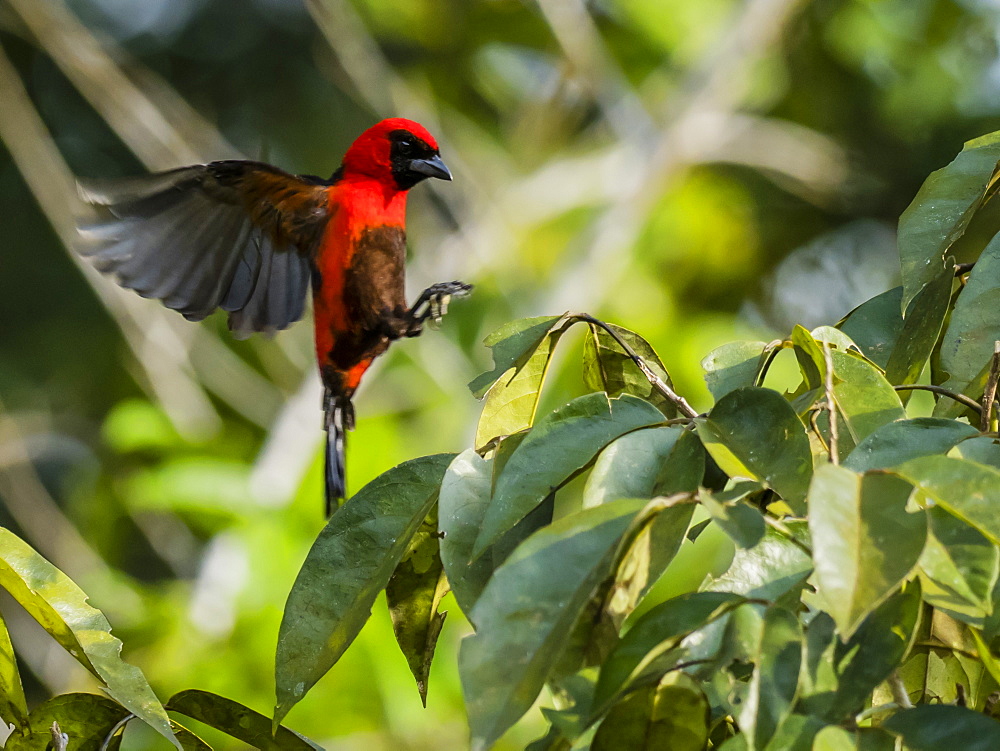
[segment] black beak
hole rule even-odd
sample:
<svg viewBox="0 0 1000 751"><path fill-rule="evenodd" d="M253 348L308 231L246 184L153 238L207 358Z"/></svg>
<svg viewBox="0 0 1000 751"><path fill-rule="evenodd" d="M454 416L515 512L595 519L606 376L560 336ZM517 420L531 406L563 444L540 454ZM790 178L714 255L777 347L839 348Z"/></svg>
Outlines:
<svg viewBox="0 0 1000 751"><path fill-rule="evenodd" d="M426 176L451 181L452 176L448 168L438 154L426 159L416 159L411 161L409 165L409 170Z"/></svg>

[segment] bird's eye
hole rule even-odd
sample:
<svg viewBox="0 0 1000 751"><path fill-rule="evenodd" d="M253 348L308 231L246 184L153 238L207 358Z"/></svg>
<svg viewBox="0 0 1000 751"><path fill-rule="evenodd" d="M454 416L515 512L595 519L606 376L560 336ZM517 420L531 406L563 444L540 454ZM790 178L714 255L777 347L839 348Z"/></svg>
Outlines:
<svg viewBox="0 0 1000 751"><path fill-rule="evenodd" d="M413 151L413 143L409 141L403 141L398 142L398 149L400 153L404 156L409 156Z"/></svg>

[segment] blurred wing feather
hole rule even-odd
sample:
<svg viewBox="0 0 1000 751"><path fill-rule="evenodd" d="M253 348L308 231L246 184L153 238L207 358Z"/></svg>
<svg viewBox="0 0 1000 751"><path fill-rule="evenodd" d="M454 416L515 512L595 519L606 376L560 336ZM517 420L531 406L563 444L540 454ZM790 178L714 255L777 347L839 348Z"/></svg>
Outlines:
<svg viewBox="0 0 1000 751"><path fill-rule="evenodd" d="M106 217L102 222L81 228L82 254L90 257L97 270L114 275L120 284L146 297L159 299L191 320L201 320L220 307L229 313L229 327L241 338L253 332L281 330L302 317L311 275L312 260L329 218L326 184L297 177L260 162L226 161L188 167L143 177L81 182L80 195Z"/></svg>

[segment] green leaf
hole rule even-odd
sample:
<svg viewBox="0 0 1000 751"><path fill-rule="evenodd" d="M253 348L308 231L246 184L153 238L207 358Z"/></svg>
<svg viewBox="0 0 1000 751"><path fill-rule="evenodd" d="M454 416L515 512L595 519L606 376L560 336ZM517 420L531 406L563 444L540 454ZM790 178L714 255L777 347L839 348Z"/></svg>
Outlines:
<svg viewBox="0 0 1000 751"><path fill-rule="evenodd" d="M918 418L910 420L901 420L889 423L877 429L858 444L841 465L858 472L890 468L917 457L946 453L962 440L979 434L975 428L955 420L936 418Z"/></svg>
<svg viewBox="0 0 1000 751"><path fill-rule="evenodd" d="M849 638L867 615L884 602L910 573L919 559L926 537L926 521L923 513L907 513L906 504L912 489L909 484L892 475L879 473L860 475L846 468L827 464L817 467L809 493L809 522L819 595L836 623L842 638ZM892 555L885 555L891 545Z"/></svg>
<svg viewBox="0 0 1000 751"><path fill-rule="evenodd" d="M597 586L608 576L620 539L645 501L622 500L571 514L536 532L495 572L470 614L478 632L462 641L459 657L459 665L475 750L488 749L533 703L565 647L565 637L589 602Z"/></svg>
<svg viewBox="0 0 1000 751"><path fill-rule="evenodd" d="M719 527L731 538L736 545L742 548L752 548L761 540L765 533L766 527L763 516L759 510L737 499L732 501L723 502L714 497L710 492L703 490L698 495L699 500Z"/></svg>
<svg viewBox="0 0 1000 751"><path fill-rule="evenodd" d="M1000 545L1000 470L959 458L940 456L930 456L912 460L898 467L895 471L949 512L976 528L995 544Z"/></svg>
<svg viewBox="0 0 1000 751"><path fill-rule="evenodd" d="M111 634L111 627L103 613L87 604L87 595L70 579L9 530L0 527L0 585L67 651L105 685L110 696L173 743L178 744L170 728L167 715L140 670L121 659L122 642Z"/></svg>
<svg viewBox="0 0 1000 751"><path fill-rule="evenodd" d="M207 691L192 689L176 693L167 703L167 708L210 726L234 738L263 751L323 751L320 746L282 725L277 726L276 732L272 732L272 720L265 716L237 702Z"/></svg>
<svg viewBox="0 0 1000 751"><path fill-rule="evenodd" d="M767 343L759 341L739 341L725 344L711 351L701 362L706 383L715 401L719 401L722 397L738 388L753 385Z"/></svg>
<svg viewBox="0 0 1000 751"><path fill-rule="evenodd" d="M462 611L468 616L493 571L490 559L486 555L474 560L472 551L490 500L493 474L493 459L482 459L474 450L468 449L457 456L448 467L441 484L438 506L440 541L440 556L449 584Z"/></svg>
<svg viewBox="0 0 1000 751"><path fill-rule="evenodd" d="M590 323L589 334L584 343L583 374L585 386L596 391L603 391L611 398L627 394L641 398L657 406L667 418L676 417L676 406L654 387L620 346L603 328ZM668 385L673 386L670 377L652 346L638 334L619 326L609 324L610 328L644 361L648 367Z"/></svg>
<svg viewBox="0 0 1000 751"><path fill-rule="evenodd" d="M833 672L839 676L836 691L822 710L817 705L816 710L828 721L838 723L854 716L867 703L871 701L871 694L898 666L911 647L916 636L916 629L921 610L921 589L917 582L913 582L887 600L869 615L846 644L837 640L831 657Z"/></svg>
<svg viewBox="0 0 1000 751"><path fill-rule="evenodd" d="M534 421L542 387L557 343L565 329L559 327L566 317L554 319L551 327L535 345L517 360L515 365L505 372L489 389L477 428L475 443L477 447L482 448L498 437L514 434L531 426Z"/></svg>
<svg viewBox="0 0 1000 751"><path fill-rule="evenodd" d="M640 679L643 673L661 657L677 647L684 637L724 614L745 600L736 594L713 592L698 592L684 594L666 601L654 607L640 617L622 638L602 665L595 690L591 719L597 719L623 691Z"/></svg>
<svg viewBox="0 0 1000 751"><path fill-rule="evenodd" d="M957 443L947 454L949 456L964 459L1000 469L1000 446L995 439L988 436L981 436L977 435ZM964 424L953 421L957 424Z"/></svg>
<svg viewBox="0 0 1000 751"><path fill-rule="evenodd" d="M709 578L701 587L701 591L729 592L739 594L749 598L776 601L803 585L812 571L812 561L803 549L770 527L759 544L750 549L737 549L732 562L726 572L716 578ZM805 524L801 522L786 522L786 526L794 533L804 536Z"/></svg>
<svg viewBox="0 0 1000 751"><path fill-rule="evenodd" d="M915 198L900 218L898 237L904 292L902 303L903 310L941 270L952 246L964 233L976 212L995 190L994 175L1000 154L1000 136L991 134L965 144L963 150L949 165L932 173L926 180Z"/></svg>
<svg viewBox="0 0 1000 751"><path fill-rule="evenodd" d="M945 268L929 281L908 306L902 328L892 348L891 354L885 367L886 379L892 384L911 384L917 381L927 362L941 333L950 304L954 275L952 268Z"/></svg>
<svg viewBox="0 0 1000 751"><path fill-rule="evenodd" d="M336 662L360 631L378 594L386 585L414 536L436 501L441 480L454 455L429 456L406 462L386 472L361 489L334 514L314 543L291 589L280 626L276 659L276 697L275 723L279 721Z"/></svg>
<svg viewBox="0 0 1000 751"><path fill-rule="evenodd" d="M923 705L897 713L883 723L883 728L902 737L909 751L952 751L956 749L963 751L994 751L1000 747L1000 722L982 714L963 707L944 705Z"/></svg>
<svg viewBox="0 0 1000 751"><path fill-rule="evenodd" d="M765 611L760 639L753 657L755 666L748 693L739 716L740 728L748 735L749 749L763 749L782 723L790 714L795 701L802 658L802 631L796 615L781 607L771 606Z"/></svg>
<svg viewBox="0 0 1000 751"><path fill-rule="evenodd" d="M664 415L650 403L629 395L609 400L603 392L579 397L541 419L512 453L496 483L492 502L486 512L473 552L477 557L546 497L593 460L598 451L614 439L633 430L662 422Z"/></svg>
<svg viewBox="0 0 1000 751"><path fill-rule="evenodd" d="M642 429L626 434L608 444L600 453L584 488L583 503L586 508L621 498L646 498L696 490L704 475L705 465L705 454L700 442L690 431L676 426Z"/></svg>
<svg viewBox="0 0 1000 751"><path fill-rule="evenodd" d="M439 551L437 508L434 508L428 515L410 542L409 548L396 568L386 587L386 597L397 642L415 679L422 703L426 706L429 673L437 641L447 613L437 611L442 599L448 590Z"/></svg>
<svg viewBox="0 0 1000 751"><path fill-rule="evenodd" d="M945 389L966 394L977 400L982 396L995 344L1000 338L1000 317L996 312L1000 303L1000 234L986 247L971 273L967 283L958 296L940 345L940 370L948 375L942 384ZM962 414L966 407L949 399L940 399L934 414L943 417L954 417Z"/></svg>
<svg viewBox="0 0 1000 751"><path fill-rule="evenodd" d="M824 726L822 722L815 718L796 714L791 714L786 717L766 746L766 751L813 751L813 740L816 735Z"/></svg>
<svg viewBox="0 0 1000 751"><path fill-rule="evenodd" d="M119 722L129 715L129 711L114 701L99 695L83 693L70 693L54 697L39 705L30 715L30 735L21 735L16 732L10 736L4 747L6 751L44 751L52 742L51 726L53 722L58 722L61 732L69 736L67 751L99 751L106 737Z"/></svg>
<svg viewBox="0 0 1000 751"><path fill-rule="evenodd" d="M709 453L723 471L734 479L744 478L758 481L773 489L797 511L802 512L812 470L812 454L805 428L788 401L771 389L747 387L732 392L721 399L706 418L696 419L699 435Z"/></svg>
<svg viewBox="0 0 1000 751"><path fill-rule="evenodd" d="M658 685L639 690L626 696L613 707L598 728L590 747L591 751L619 751L624 748L633 751L658 751L662 749L673 751L701 751L706 748L708 742L710 711L709 703L699 685L684 674L668 674Z"/></svg>
<svg viewBox="0 0 1000 751"><path fill-rule="evenodd" d="M924 599L931 605L945 610L955 617L982 627L982 619L992 612L992 592L1000 574L1000 550L979 532L941 508L933 507L927 509L929 533L925 547L920 559L920 567L924 576Z"/></svg>
<svg viewBox="0 0 1000 751"><path fill-rule="evenodd" d="M27 730L28 709L13 647L6 624L0 615L0 717L6 722L14 725L19 730Z"/></svg>
<svg viewBox="0 0 1000 751"><path fill-rule="evenodd" d="M469 384L470 389L476 398L482 398L490 387L510 369L524 363L558 323L566 319L566 315L541 317L520 319L506 324L485 339L483 343L491 349L495 368L480 375Z"/></svg>
<svg viewBox="0 0 1000 751"><path fill-rule="evenodd" d="M901 302L904 289L900 286L883 293L863 303L851 311L837 326L854 341L865 357L876 364L884 370L888 367L889 359L895 349L904 325Z"/></svg>
<svg viewBox="0 0 1000 751"><path fill-rule="evenodd" d="M832 726L827 726L817 733L814 742L813 751L856 751L855 735L840 727Z"/></svg>

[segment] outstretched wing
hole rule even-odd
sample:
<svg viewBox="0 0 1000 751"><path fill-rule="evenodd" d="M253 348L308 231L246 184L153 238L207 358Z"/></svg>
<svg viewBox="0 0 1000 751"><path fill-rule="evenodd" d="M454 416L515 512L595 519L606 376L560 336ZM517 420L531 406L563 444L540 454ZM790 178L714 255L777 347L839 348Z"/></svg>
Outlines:
<svg viewBox="0 0 1000 751"><path fill-rule="evenodd" d="M230 159L136 178L81 182L81 196L107 217L105 221L81 228L81 254L90 257L98 270L114 275L119 283L145 297L157 298L190 320L201 320L219 307L229 312L229 326L238 337L285 328L302 316L311 274L311 262L329 217L326 182L294 176L264 163Z"/></svg>

